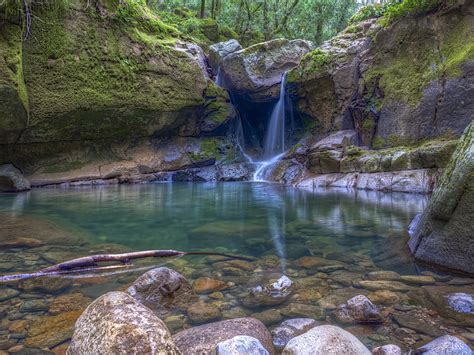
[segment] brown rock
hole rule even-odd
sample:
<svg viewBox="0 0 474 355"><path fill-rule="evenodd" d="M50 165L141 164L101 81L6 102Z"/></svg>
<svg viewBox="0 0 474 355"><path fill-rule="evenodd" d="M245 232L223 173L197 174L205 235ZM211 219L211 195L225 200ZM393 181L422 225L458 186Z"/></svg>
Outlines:
<svg viewBox="0 0 474 355"><path fill-rule="evenodd" d="M217 291L221 291L228 288L228 285L224 282L223 281L205 277L204 277L197 279L193 284L193 288L196 293L211 293Z"/></svg>
<svg viewBox="0 0 474 355"><path fill-rule="evenodd" d="M192 304L187 310L188 315L191 322L196 324L200 324L220 319L222 316L221 312L218 307L212 304L208 304L200 300L199 302Z"/></svg>
<svg viewBox="0 0 474 355"><path fill-rule="evenodd" d="M74 324L81 314L81 311L74 311L52 316L44 316L40 317L31 323L26 340L24 344L29 347L40 348L50 348L58 345L67 340L72 336L74 328Z"/></svg>
<svg viewBox="0 0 474 355"><path fill-rule="evenodd" d="M165 267L161 267L149 271L141 276L127 289L127 293L144 305L151 309L159 315L164 315L171 309L185 309L193 300L195 296L189 282L179 273L171 269Z"/></svg>
<svg viewBox="0 0 474 355"><path fill-rule="evenodd" d="M68 294L62 295L54 299L49 309L49 313L53 315L57 315L62 313L74 311L83 311L92 302L91 298L87 297L80 293L75 293L73 294Z"/></svg>
<svg viewBox="0 0 474 355"><path fill-rule="evenodd" d="M391 291L383 290L378 290L374 292L371 292L367 297L373 302L379 304L386 305L390 305L398 303L400 300L400 296L396 293Z"/></svg>
<svg viewBox="0 0 474 355"><path fill-rule="evenodd" d="M270 354L274 354L274 350L271 335L263 323L253 318L237 318L203 325L184 330L174 335L173 340L180 351L184 354L209 354L213 352L217 344L224 341L240 335L245 335L253 337L259 340L260 342Z"/></svg>
<svg viewBox="0 0 474 355"><path fill-rule="evenodd" d="M342 265L340 262L329 260L322 258L311 256L305 256L300 258L295 261L296 265L297 265L304 268L309 268L326 266L333 265Z"/></svg>

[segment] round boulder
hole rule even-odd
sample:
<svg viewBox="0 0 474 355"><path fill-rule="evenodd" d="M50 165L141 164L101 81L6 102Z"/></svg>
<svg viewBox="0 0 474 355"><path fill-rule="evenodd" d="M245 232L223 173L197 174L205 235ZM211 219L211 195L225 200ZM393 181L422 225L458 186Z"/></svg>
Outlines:
<svg viewBox="0 0 474 355"><path fill-rule="evenodd" d="M378 309L366 296L362 295L358 295L348 300L346 304L340 305L334 314L337 320L343 323L378 323L383 321L383 318L380 313Z"/></svg>
<svg viewBox="0 0 474 355"><path fill-rule="evenodd" d="M297 66L300 62L303 55L307 53L313 48L313 44L308 41L297 39L298 40L277 39L257 44L232 53L228 55L222 60L221 67L221 73L226 84L227 89L240 95L251 101L263 102L275 100L279 94L279 88L282 76L285 72Z"/></svg>
<svg viewBox="0 0 474 355"><path fill-rule="evenodd" d="M209 47L209 52L208 61L211 68L216 72L218 71L220 64L225 57L230 54L234 52L238 51L242 49L242 47L238 41L233 39L227 41L214 44Z"/></svg>
<svg viewBox="0 0 474 355"><path fill-rule="evenodd" d="M425 355L445 354L468 355L473 355L474 353L471 348L458 338L454 336L449 335L445 335L437 338L421 347L417 349L417 353L421 353Z"/></svg>
<svg viewBox="0 0 474 355"><path fill-rule="evenodd" d="M316 320L309 318L294 318L285 321L271 332L273 339L273 343L276 349L282 350L292 338L296 337L315 327L320 324Z"/></svg>
<svg viewBox="0 0 474 355"><path fill-rule="evenodd" d="M173 339L178 349L184 354L193 354L212 353L220 343L238 336L248 336L257 339L268 352L270 354L274 354L274 350L271 335L263 323L253 318L248 317L246 318L239 318L211 323L184 330L174 335Z"/></svg>
<svg viewBox="0 0 474 355"><path fill-rule="evenodd" d="M184 276L173 270L165 267L160 267L149 271L141 276L127 289L127 293L141 303L160 315L166 314L169 309L183 309L188 306L195 296L191 286Z"/></svg>
<svg viewBox="0 0 474 355"><path fill-rule="evenodd" d="M356 337L341 328L329 325L323 325L314 328L305 333L290 340L284 349L282 354L291 355L322 354L348 354L371 355L371 353Z"/></svg>
<svg viewBox="0 0 474 355"><path fill-rule="evenodd" d="M219 343L216 349L217 355L238 355L242 354L263 355L268 355L269 353L262 345L259 340L249 336L237 336L227 340Z"/></svg>
<svg viewBox="0 0 474 355"><path fill-rule="evenodd" d="M141 304L129 295L122 292L111 292L102 296L92 303L77 320L73 336L67 352L68 355L95 354L154 354L158 353L175 354L179 353L173 342L169 331L165 324L149 309Z"/></svg>

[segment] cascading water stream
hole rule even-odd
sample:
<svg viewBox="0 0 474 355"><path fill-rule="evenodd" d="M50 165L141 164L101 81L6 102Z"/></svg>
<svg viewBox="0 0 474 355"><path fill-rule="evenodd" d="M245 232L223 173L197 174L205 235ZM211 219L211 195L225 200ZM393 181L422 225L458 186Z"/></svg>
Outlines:
<svg viewBox="0 0 474 355"><path fill-rule="evenodd" d="M268 168L277 162L283 155L285 151L285 127L286 95L286 71L282 76L279 99L274 108L273 109L265 136L264 143L263 161L255 162L257 168L252 179L255 181L264 181L265 179Z"/></svg>

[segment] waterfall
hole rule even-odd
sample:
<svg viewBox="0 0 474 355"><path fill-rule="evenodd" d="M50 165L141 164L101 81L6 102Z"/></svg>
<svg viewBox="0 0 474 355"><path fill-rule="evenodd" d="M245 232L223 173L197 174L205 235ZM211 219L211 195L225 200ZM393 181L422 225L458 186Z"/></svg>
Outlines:
<svg viewBox="0 0 474 355"><path fill-rule="evenodd" d="M285 110L286 92L285 88L286 76L286 71L282 76L280 88L279 100L273 109L268 126L264 141L264 152L263 157L268 160L284 152L285 150Z"/></svg>
<svg viewBox="0 0 474 355"><path fill-rule="evenodd" d="M264 144L262 158L263 160L256 161L246 152L245 145L242 117L237 118L234 128L234 135L238 147L247 161L256 167L253 177L253 181L265 181L268 168L278 162L285 152L285 116L287 95L286 94L286 71L282 76L280 88L279 98L272 111L265 135L264 140ZM223 88L227 88L221 74L221 69L219 66L215 79L215 84ZM230 98L232 104L236 107L236 102L231 92L228 91ZM240 112L236 109L237 115Z"/></svg>
<svg viewBox="0 0 474 355"><path fill-rule="evenodd" d="M263 156L264 160L257 163L257 167L252 180L259 181L264 181L268 168L277 162L285 154L285 126L286 94L286 71L282 76L279 99L272 111L264 141L264 151Z"/></svg>

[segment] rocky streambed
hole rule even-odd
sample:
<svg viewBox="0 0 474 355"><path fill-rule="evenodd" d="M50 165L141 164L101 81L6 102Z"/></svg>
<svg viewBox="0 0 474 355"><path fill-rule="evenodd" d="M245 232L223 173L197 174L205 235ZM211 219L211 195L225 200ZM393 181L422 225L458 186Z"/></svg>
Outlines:
<svg viewBox="0 0 474 355"><path fill-rule="evenodd" d="M282 259L270 252L250 262L214 256L173 259L166 266L156 267L156 260L145 261L135 266L149 268L106 277L99 275L82 278L52 278L32 279L0 286L0 350L10 353L23 353L41 349L42 353L64 353L68 347L70 354L111 353L152 352L156 349L166 349L170 353L192 353L204 351L209 353L252 352L261 354L281 352L292 354L350 350L359 353L393 354L423 347L437 353L439 347L458 350L470 355L474 337L474 278L428 270L420 272L394 272L389 266L394 256L394 245L384 254L373 256L362 251L331 252L331 247L314 240L312 246L309 239L299 251L289 249L291 256L284 261L286 278L282 278ZM124 251L125 247L114 244L92 244L84 237L41 220L3 216L9 223L1 226L0 265L2 273L33 270L81 255ZM308 224L300 223L295 229L308 230ZM259 241L248 240L255 248Z"/></svg>

